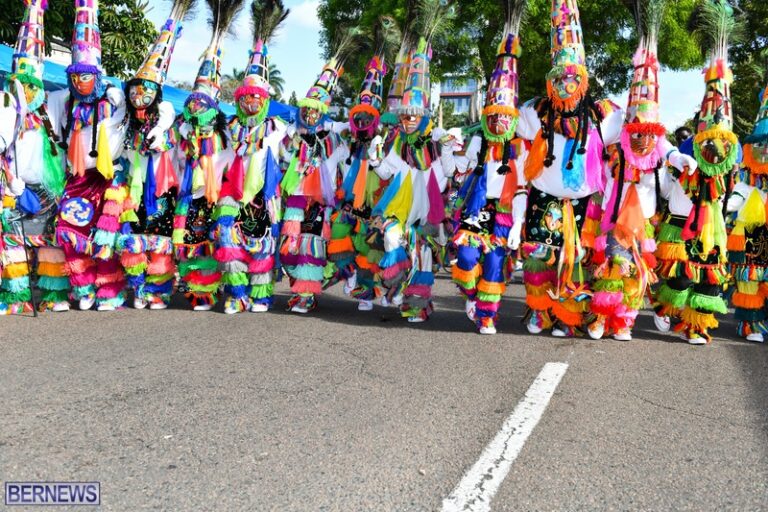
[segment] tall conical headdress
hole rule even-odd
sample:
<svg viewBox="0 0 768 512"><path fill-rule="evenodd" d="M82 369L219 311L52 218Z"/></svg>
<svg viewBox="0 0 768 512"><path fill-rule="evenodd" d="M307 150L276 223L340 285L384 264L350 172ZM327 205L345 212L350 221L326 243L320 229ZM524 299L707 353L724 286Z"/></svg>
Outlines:
<svg viewBox="0 0 768 512"><path fill-rule="evenodd" d="M519 98L518 94L519 90L518 60L521 55L519 28L528 0L502 0L502 4L505 10L505 24L502 39L497 51L496 63L488 84L485 105L482 113L484 118L490 115L499 114L509 115L514 117L509 136L513 135L517 124L518 111L517 107ZM488 132L484 119L482 125L487 136L495 137Z"/></svg>
<svg viewBox="0 0 768 512"><path fill-rule="evenodd" d="M633 0L632 8L637 28L639 43L633 59L634 70L628 98L628 106L625 113L625 124L628 132L652 132L658 136L665 136L666 130L660 122L659 101L659 84L658 75L660 67L658 59L658 38L664 11L666 0Z"/></svg>
<svg viewBox="0 0 768 512"><path fill-rule="evenodd" d="M368 63L366 69L366 74L360 91L354 105L350 111L350 117L359 112L366 112L378 117L383 104L383 81L387 71L387 68L382 55L375 55Z"/></svg>
<svg viewBox="0 0 768 512"><path fill-rule="evenodd" d="M726 0L705 0L700 6L698 13L698 23L697 31L710 49L708 66L704 71L706 90L700 109L696 116L696 134L694 138L694 152L700 167L708 175L721 174L730 170L737 157L736 145L738 141L732 130L733 124L733 114L730 87L734 77L728 62L728 49L730 38L738 28L733 9ZM709 139L717 139L728 142L732 145L730 153L724 161L712 163L701 157L700 144Z"/></svg>
<svg viewBox="0 0 768 512"><path fill-rule="evenodd" d="M253 0L251 7L254 43L249 53L249 61L245 71L244 83L235 92L235 100L239 99L242 95L259 92L268 99L270 90L269 73L268 44L281 24L285 21L291 10L284 7L282 0Z"/></svg>
<svg viewBox="0 0 768 512"><path fill-rule="evenodd" d="M359 29L344 29L341 33L336 49L333 55L326 64L312 87L308 91L305 97L298 101L298 107L314 108L322 113L327 113L331 103L333 93L344 70L343 63L347 53L353 46L355 39L359 34Z"/></svg>
<svg viewBox="0 0 768 512"><path fill-rule="evenodd" d="M209 21L212 31L210 43L202 57L202 62L195 79L193 91L199 94L203 94L217 102L221 88L221 45L229 30L230 26L242 7L243 0L206 0L211 10L211 17Z"/></svg>
<svg viewBox="0 0 768 512"><path fill-rule="evenodd" d="M148 80L162 86L166 79L168 70L175 45L182 32L182 21L196 0L176 0L169 17L161 29L157 38L144 62L135 74L134 79Z"/></svg>
<svg viewBox="0 0 768 512"><path fill-rule="evenodd" d="M429 67L432 55L431 42L432 37L445 18L447 3L443 0L424 0L421 4L421 30L424 35L420 39L410 55L406 85L400 105L396 110L397 115L407 114L412 115L429 116L431 109L430 95L431 91L431 84Z"/></svg>
<svg viewBox="0 0 768 512"><path fill-rule="evenodd" d="M25 9L24 16L20 25L18 36L12 59L11 78L24 82L32 83L42 90L43 86L44 32L44 13L47 8L47 0L24 0Z"/></svg>
<svg viewBox="0 0 768 512"><path fill-rule="evenodd" d="M408 0L406 8L406 16L402 31L402 40L396 57L394 61L393 75L387 97L387 112L394 112L400 105L405 88L408 75L410 54L414 41L413 42L416 7L417 5L417 0Z"/></svg>
<svg viewBox="0 0 768 512"><path fill-rule="evenodd" d="M552 68L547 75L547 82L548 96L559 107L570 111L584 96L588 87L588 75L583 38L583 34L577 0L552 0L550 42L551 40L551 58ZM557 77L567 75L581 75L581 83L578 89L571 91L572 95L567 101L562 101L552 87L550 80Z"/></svg>
<svg viewBox="0 0 768 512"><path fill-rule="evenodd" d="M90 73L99 74L103 73L101 58L101 35L98 23L98 0L75 0L75 16L73 36L71 42L72 64L66 68L67 73Z"/></svg>
<svg viewBox="0 0 768 512"><path fill-rule="evenodd" d="M383 83L388 69L385 62L386 48L392 36L398 33L395 21L389 17L383 17L377 26L376 41L377 47L375 55L368 63L366 67L366 73L361 88L354 105L350 111L350 120L357 112L365 112L379 119L383 103Z"/></svg>

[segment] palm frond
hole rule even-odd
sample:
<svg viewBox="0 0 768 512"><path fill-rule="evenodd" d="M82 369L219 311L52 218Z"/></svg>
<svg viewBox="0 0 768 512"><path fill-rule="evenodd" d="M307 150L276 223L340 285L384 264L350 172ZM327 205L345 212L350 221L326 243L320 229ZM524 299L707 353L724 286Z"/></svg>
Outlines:
<svg viewBox="0 0 768 512"><path fill-rule="evenodd" d="M251 6L251 21L253 30L254 42L260 39L267 42L275 36L279 27L286 19L290 12L290 9L286 9L282 0L253 0Z"/></svg>

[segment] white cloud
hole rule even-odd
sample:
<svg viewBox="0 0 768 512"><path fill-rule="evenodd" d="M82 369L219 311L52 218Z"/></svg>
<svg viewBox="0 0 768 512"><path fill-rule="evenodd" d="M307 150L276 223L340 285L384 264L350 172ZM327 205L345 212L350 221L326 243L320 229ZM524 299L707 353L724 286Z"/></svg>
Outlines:
<svg viewBox="0 0 768 512"><path fill-rule="evenodd" d="M293 25L305 28L310 28L316 30L321 30L321 24L317 14L320 4L320 0L305 0L305 1L295 6L291 7L291 12L286 20L286 25Z"/></svg>

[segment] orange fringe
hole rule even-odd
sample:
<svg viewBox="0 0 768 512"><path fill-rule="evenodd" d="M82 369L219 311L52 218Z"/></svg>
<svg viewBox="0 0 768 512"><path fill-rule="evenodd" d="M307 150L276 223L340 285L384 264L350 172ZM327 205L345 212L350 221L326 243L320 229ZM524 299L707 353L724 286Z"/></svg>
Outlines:
<svg viewBox="0 0 768 512"><path fill-rule="evenodd" d="M543 311L549 310L553 304L553 300L547 294L541 295L532 295L528 294L526 297L526 303L532 310Z"/></svg>
<svg viewBox="0 0 768 512"><path fill-rule="evenodd" d="M504 283L489 282L483 279L481 279L477 287L478 291L483 292L488 294L499 295L504 294L506 287Z"/></svg>
<svg viewBox="0 0 768 512"><path fill-rule="evenodd" d="M354 252L354 246L352 241L350 237L345 237L340 239L333 239L328 242L327 253L330 254L337 254L347 252Z"/></svg>
<svg viewBox="0 0 768 512"><path fill-rule="evenodd" d="M738 235L732 233L728 235L727 242L727 249L731 251L744 252L746 245L746 239L745 235Z"/></svg>
<svg viewBox="0 0 768 512"><path fill-rule="evenodd" d="M574 301L568 301L564 302L554 302L552 306L552 312L561 322L569 326L574 327L581 325L583 318L582 312L573 311L570 309L576 306L581 308L580 304L575 303L571 304Z"/></svg>
<svg viewBox="0 0 768 512"><path fill-rule="evenodd" d="M752 295L737 291L733 293L732 301L733 305L740 308L754 310L761 309L763 306L765 301L765 297L759 294L757 295Z"/></svg>
<svg viewBox="0 0 768 512"><path fill-rule="evenodd" d="M656 257L661 260L687 261L688 257L683 243L678 243L664 242L659 244L656 253Z"/></svg>
<svg viewBox="0 0 768 512"><path fill-rule="evenodd" d="M47 262L41 261L38 265L38 274L53 277L61 277L65 276L64 264L57 262Z"/></svg>
<svg viewBox="0 0 768 512"><path fill-rule="evenodd" d="M480 265L476 265L473 269L469 270L464 270L459 268L458 265L453 265L452 270L452 276L455 280L466 283L470 283L477 280L481 273L481 269Z"/></svg>

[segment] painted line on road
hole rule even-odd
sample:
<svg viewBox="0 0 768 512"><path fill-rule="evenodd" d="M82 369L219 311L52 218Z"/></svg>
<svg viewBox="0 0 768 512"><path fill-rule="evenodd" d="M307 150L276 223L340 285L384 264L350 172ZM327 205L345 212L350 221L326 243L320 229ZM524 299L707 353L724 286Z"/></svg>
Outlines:
<svg viewBox="0 0 768 512"><path fill-rule="evenodd" d="M491 442L486 446L479 459L467 472L451 494L443 501L442 512L490 512L490 503L530 435L540 420L550 400L566 371L569 364L549 362L545 365L514 410L503 424L501 429Z"/></svg>

